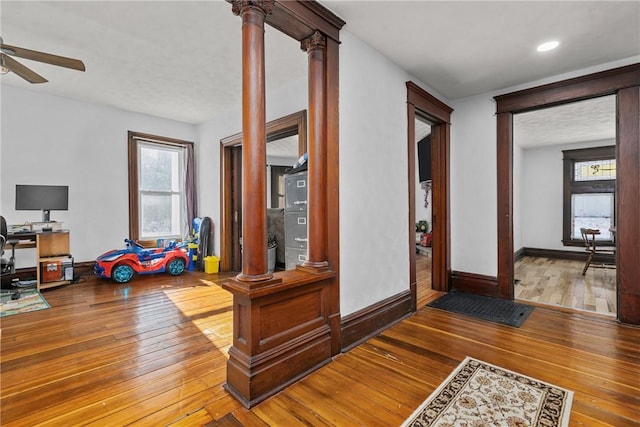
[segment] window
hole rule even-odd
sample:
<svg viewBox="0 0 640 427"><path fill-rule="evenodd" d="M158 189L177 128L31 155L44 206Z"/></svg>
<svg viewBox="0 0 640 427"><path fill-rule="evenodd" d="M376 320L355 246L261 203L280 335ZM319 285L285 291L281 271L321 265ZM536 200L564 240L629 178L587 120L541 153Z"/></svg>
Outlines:
<svg viewBox="0 0 640 427"><path fill-rule="evenodd" d="M615 213L615 191L616 171L615 146L593 148L563 151L564 157L564 184L563 243L568 246L583 245L580 228L599 229L601 234L596 238L604 243L613 243L613 237L609 230L614 225Z"/></svg>
<svg viewBox="0 0 640 427"><path fill-rule="evenodd" d="M136 240L156 240L162 238L182 239L189 234L191 222L196 212L193 164L193 143L156 136L129 132L129 163L130 237Z"/></svg>

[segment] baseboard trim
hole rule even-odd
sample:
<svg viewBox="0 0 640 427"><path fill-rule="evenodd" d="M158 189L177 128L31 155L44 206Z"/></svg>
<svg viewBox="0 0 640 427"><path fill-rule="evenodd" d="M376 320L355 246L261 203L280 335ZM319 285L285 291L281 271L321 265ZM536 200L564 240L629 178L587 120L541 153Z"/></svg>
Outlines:
<svg viewBox="0 0 640 427"><path fill-rule="evenodd" d="M497 277L458 271L452 271L451 276L451 281L452 289L464 292L487 296L498 297L499 294Z"/></svg>
<svg viewBox="0 0 640 427"><path fill-rule="evenodd" d="M412 300L411 293L408 289L407 291L397 294L372 305L343 317L341 324L341 343L342 351L346 352L387 328L408 316L412 313Z"/></svg>
<svg viewBox="0 0 640 427"><path fill-rule="evenodd" d="M74 263L74 276L83 276L92 275L95 263L96 262L90 261L88 262L84 262Z"/></svg>
<svg viewBox="0 0 640 427"><path fill-rule="evenodd" d="M540 257L558 259L582 261L586 261L588 255L586 251L581 252L564 250L549 249L522 247L523 256ZM598 254L594 258L595 262L615 263L615 259L614 255Z"/></svg>
<svg viewBox="0 0 640 427"><path fill-rule="evenodd" d="M514 252L514 262L518 261L519 260L523 257L525 256L525 249L526 248L522 247L521 248Z"/></svg>

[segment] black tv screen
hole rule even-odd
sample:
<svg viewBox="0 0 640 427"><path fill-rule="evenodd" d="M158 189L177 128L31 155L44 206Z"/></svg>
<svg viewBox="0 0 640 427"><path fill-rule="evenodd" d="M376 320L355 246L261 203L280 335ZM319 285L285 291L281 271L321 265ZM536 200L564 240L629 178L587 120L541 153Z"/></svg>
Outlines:
<svg viewBox="0 0 640 427"><path fill-rule="evenodd" d="M68 186L46 185L16 185L16 197L15 210L40 210L44 211L55 210L68 210Z"/></svg>
<svg viewBox="0 0 640 427"><path fill-rule="evenodd" d="M431 153L431 133L418 142L418 155L419 177L420 182L432 180Z"/></svg>

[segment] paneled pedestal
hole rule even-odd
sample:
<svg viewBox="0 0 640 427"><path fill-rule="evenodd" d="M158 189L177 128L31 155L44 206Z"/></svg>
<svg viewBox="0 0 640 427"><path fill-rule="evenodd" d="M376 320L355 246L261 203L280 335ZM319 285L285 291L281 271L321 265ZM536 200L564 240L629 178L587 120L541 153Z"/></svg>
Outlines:
<svg viewBox="0 0 640 427"><path fill-rule="evenodd" d="M223 282L221 287L233 293L234 324L233 329L233 345L229 351L229 359L227 365L227 382L224 387L248 408L276 393L305 375L330 361L332 353L332 327L338 314L332 314L327 303L331 287L335 285L335 273L331 271L315 274L299 270L292 270L276 274L274 279L259 284L242 282L234 279Z"/></svg>

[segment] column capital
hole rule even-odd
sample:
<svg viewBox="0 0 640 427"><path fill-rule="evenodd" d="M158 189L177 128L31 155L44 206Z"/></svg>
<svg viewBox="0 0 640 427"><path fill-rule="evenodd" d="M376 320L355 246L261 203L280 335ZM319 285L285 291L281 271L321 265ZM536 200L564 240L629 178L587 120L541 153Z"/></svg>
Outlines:
<svg viewBox="0 0 640 427"><path fill-rule="evenodd" d="M317 48L321 48L326 46L326 38L323 34L316 30L312 35L305 39L301 41L301 50L307 52L313 49Z"/></svg>
<svg viewBox="0 0 640 427"><path fill-rule="evenodd" d="M273 10L275 2L274 0L228 0L232 5L232 12L236 15L241 15L245 8L251 8L258 9L266 15L271 14Z"/></svg>

